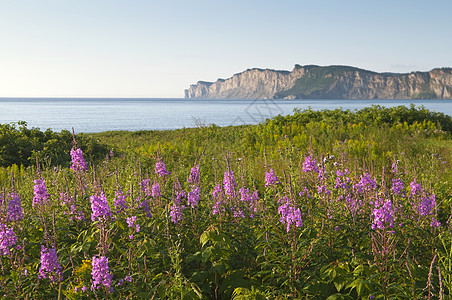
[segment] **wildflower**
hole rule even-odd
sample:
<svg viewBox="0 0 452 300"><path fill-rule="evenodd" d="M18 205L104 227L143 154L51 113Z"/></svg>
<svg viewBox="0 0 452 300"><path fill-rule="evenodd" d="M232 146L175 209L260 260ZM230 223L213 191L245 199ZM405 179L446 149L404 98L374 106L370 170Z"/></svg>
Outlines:
<svg viewBox="0 0 452 300"><path fill-rule="evenodd" d="M225 207L224 209L222 201L219 201L215 202L215 203L212 208L212 213L213 215L220 214L220 213L225 211Z"/></svg>
<svg viewBox="0 0 452 300"><path fill-rule="evenodd" d="M124 279L125 281L132 282L132 277L129 275L127 275Z"/></svg>
<svg viewBox="0 0 452 300"><path fill-rule="evenodd" d="M199 184L200 178L200 169L199 165L195 165L195 166L191 168L191 171L188 179L188 183L191 183L196 185Z"/></svg>
<svg viewBox="0 0 452 300"><path fill-rule="evenodd" d="M365 174L360 176L360 180L357 184L353 185L353 190L354 188L355 192L360 193L368 192L377 188L377 184L375 178L372 178L369 173L365 173Z"/></svg>
<svg viewBox="0 0 452 300"><path fill-rule="evenodd" d="M158 182L154 184L151 188L151 194L153 198L156 198L161 196L160 186Z"/></svg>
<svg viewBox="0 0 452 300"><path fill-rule="evenodd" d="M161 160L159 160L156 164L155 169L155 173L159 175L159 177L162 177L166 175L170 175L171 173L168 171L167 171L165 163Z"/></svg>
<svg viewBox="0 0 452 300"><path fill-rule="evenodd" d="M416 195L416 194L421 192L421 186L420 184L415 181L417 180L413 180L410 184L411 192L411 196Z"/></svg>
<svg viewBox="0 0 452 300"><path fill-rule="evenodd" d="M302 171L305 172L309 172L313 171L318 173L319 172L319 168L318 170L316 159L310 156L306 156L304 162L303 161Z"/></svg>
<svg viewBox="0 0 452 300"><path fill-rule="evenodd" d="M398 179L392 179L393 184L392 185L391 190L392 192L390 193L397 195L401 195L402 197L406 197L405 196L404 186L402 181L399 177Z"/></svg>
<svg viewBox="0 0 452 300"><path fill-rule="evenodd" d="M107 200L103 192L99 195L101 196L92 195L90 198L91 205L92 211L91 219L92 221L99 220L106 217L111 217L111 211Z"/></svg>
<svg viewBox="0 0 452 300"><path fill-rule="evenodd" d="M148 202L145 198L140 204L139 206L143 209L147 217L151 218L152 217L152 213L151 215L150 210Z"/></svg>
<svg viewBox="0 0 452 300"><path fill-rule="evenodd" d="M211 192L213 198L219 198L221 194L222 191L221 184L217 185L216 185L213 190L212 193Z"/></svg>
<svg viewBox="0 0 452 300"><path fill-rule="evenodd" d="M71 169L76 172L81 171L86 171L88 168L87 164L83 156L82 150L79 147L78 149L72 148L70 153L72 162Z"/></svg>
<svg viewBox="0 0 452 300"><path fill-rule="evenodd" d="M136 233L138 233L140 230L140 226L139 224L135 224L135 223L137 219L136 215L131 217L127 217L126 221L128 225L129 228L135 228Z"/></svg>
<svg viewBox="0 0 452 300"><path fill-rule="evenodd" d="M280 220L283 224L286 224L286 231L288 232L290 231L290 227L293 223L296 227L301 227L302 223L301 212L299 208L296 209L295 207L291 205L289 198L285 197L284 197L277 202L282 203L279 207L277 212L281 215Z"/></svg>
<svg viewBox="0 0 452 300"><path fill-rule="evenodd" d="M116 208L116 212L119 213L128 208L128 206L125 200L126 200L126 197L121 189L117 190L119 191L115 191L115 195L114 204Z"/></svg>
<svg viewBox="0 0 452 300"><path fill-rule="evenodd" d="M34 195L32 205L33 207L37 206L44 205L49 201L50 197L50 196L47 191L46 185L45 184L45 180L35 179L37 180L34 180L35 185L34 186Z"/></svg>
<svg viewBox="0 0 452 300"><path fill-rule="evenodd" d="M19 221L23 219L23 213L21 204L21 200L18 194L16 193L12 193L8 196L12 199L8 202L7 213L7 217L8 221L12 222L13 221Z"/></svg>
<svg viewBox="0 0 452 300"><path fill-rule="evenodd" d="M436 228L441 226L441 223L433 217L432 216L432 221L430 225L431 227Z"/></svg>
<svg viewBox="0 0 452 300"><path fill-rule="evenodd" d="M265 180L266 182L265 187L267 187L271 185L275 185L280 184L280 183L276 175L273 170L274 169L270 169L270 172L266 172L265 175Z"/></svg>
<svg viewBox="0 0 452 300"><path fill-rule="evenodd" d="M175 204L170 207L170 213L171 221L176 224L180 222L182 219L182 209L185 208Z"/></svg>
<svg viewBox="0 0 452 300"><path fill-rule="evenodd" d="M62 281L63 278L62 273L62 268L58 261L57 252L56 254L56 249L52 248L47 248L43 245L41 245L41 266L39 269L39 273L38 278L47 278L54 282L58 280Z"/></svg>
<svg viewBox="0 0 452 300"><path fill-rule="evenodd" d="M389 227L393 228L394 218L394 214L391 200L386 200L386 202L378 208L373 209L373 215L374 219L373 221L372 228L373 230L378 229L383 229L385 228L385 224L389 224Z"/></svg>
<svg viewBox="0 0 452 300"><path fill-rule="evenodd" d="M422 216L432 215L432 210L434 209L436 205L435 194L433 194L429 197L427 196L423 197L421 202L418 207L419 214Z"/></svg>
<svg viewBox="0 0 452 300"><path fill-rule="evenodd" d="M198 202L200 199L200 194L199 196L200 190L200 188L201 187L197 186L193 188L192 191L188 192L187 201L189 205L193 208L196 206L197 206Z"/></svg>
<svg viewBox="0 0 452 300"><path fill-rule="evenodd" d="M17 237L16 236L13 229L8 227L5 225L0 223L0 255L9 255L10 253L10 248L15 245L17 241Z"/></svg>
<svg viewBox="0 0 452 300"><path fill-rule="evenodd" d="M236 193L235 191L235 187L237 187L234 176L234 172L231 170L227 171L225 171L224 176L224 184L223 182L225 194L229 196L230 197L235 197Z"/></svg>
<svg viewBox="0 0 452 300"><path fill-rule="evenodd" d="M93 280L93 288L97 288L98 289L102 287L103 286L109 289L111 288L111 282L113 277L110 273L108 263L108 258L104 256L101 256L98 258L94 256L92 259L92 272L91 272Z"/></svg>
<svg viewBox="0 0 452 300"><path fill-rule="evenodd" d="M316 188L318 189L318 194L319 194L323 193L327 195L331 195L331 191L324 185L320 185Z"/></svg>

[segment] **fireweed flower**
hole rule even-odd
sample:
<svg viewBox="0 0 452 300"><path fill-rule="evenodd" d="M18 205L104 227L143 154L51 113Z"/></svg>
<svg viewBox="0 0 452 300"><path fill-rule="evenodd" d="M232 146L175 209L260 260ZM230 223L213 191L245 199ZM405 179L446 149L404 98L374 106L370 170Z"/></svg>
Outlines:
<svg viewBox="0 0 452 300"><path fill-rule="evenodd" d="M432 196L427 196L427 195L423 197L421 202L418 207L419 214L422 216L427 216L432 214L433 210L436 206L435 194L430 195Z"/></svg>
<svg viewBox="0 0 452 300"><path fill-rule="evenodd" d="M234 176L234 172L231 170L227 171L225 171L224 176L224 181L223 183L225 194L229 196L230 197L234 197L236 196L235 187L237 187Z"/></svg>
<svg viewBox="0 0 452 300"><path fill-rule="evenodd" d="M15 234L13 229L8 227L5 225L0 223L0 255L9 255L10 253L10 248L16 244L17 242L17 238Z"/></svg>
<svg viewBox="0 0 452 300"><path fill-rule="evenodd" d="M326 195L331 195L331 191L324 185L320 185L316 188L318 189L318 194L320 194L324 193Z"/></svg>
<svg viewBox="0 0 452 300"><path fill-rule="evenodd" d="M76 172L80 171L84 171L88 170L88 167L86 162L83 156L82 150L79 147L78 149L72 148L70 152L72 162L71 169Z"/></svg>
<svg viewBox="0 0 452 300"><path fill-rule="evenodd" d="M166 175L170 175L170 173L171 172L167 171L165 163L161 160L159 160L156 164L155 169L155 173L159 175L159 177L162 177Z"/></svg>
<svg viewBox="0 0 452 300"><path fill-rule="evenodd" d="M156 183L152 186L151 190L151 194L153 198L156 198L161 196L160 186L159 183Z"/></svg>
<svg viewBox="0 0 452 300"><path fill-rule="evenodd" d="M192 191L188 192L187 201L187 202L193 209L196 205L197 207L198 202L200 199L200 188L201 187L197 186L193 188Z"/></svg>
<svg viewBox="0 0 452 300"><path fill-rule="evenodd" d="M392 182L391 193L394 195L399 195L403 197L403 199L406 195L405 196L404 186L402 181L399 177L398 179L392 179L393 184Z"/></svg>
<svg viewBox="0 0 452 300"><path fill-rule="evenodd" d="M434 228L441 227L441 223L434 217L432 217L432 223L431 221L430 226Z"/></svg>
<svg viewBox="0 0 452 300"><path fill-rule="evenodd" d="M39 269L39 273L38 278L47 278L54 282L58 280L62 281L63 278L62 273L62 268L58 261L57 252L56 254L56 249L52 248L47 248L43 245L41 245L41 266Z"/></svg>
<svg viewBox="0 0 452 300"><path fill-rule="evenodd" d="M416 193L421 193L422 189L421 188L421 184L417 183L416 180L413 180L410 184L411 192L411 196L418 194Z"/></svg>
<svg viewBox="0 0 452 300"><path fill-rule="evenodd" d="M222 191L221 184L219 184L215 186L211 194L213 198L219 198L221 195Z"/></svg>
<svg viewBox="0 0 452 300"><path fill-rule="evenodd" d="M303 161L302 171L305 172L309 172L313 171L318 173L319 172L319 168L318 170L316 159L310 156L306 156L304 162Z"/></svg>
<svg viewBox="0 0 452 300"><path fill-rule="evenodd" d="M104 219L104 218L112 216L110 207L109 206L108 202L103 192L99 195L101 196L92 195L90 198L92 212L91 219L92 221Z"/></svg>
<svg viewBox="0 0 452 300"><path fill-rule="evenodd" d="M120 213L124 210L128 209L128 206L126 202L126 196L120 188L118 191L115 191L114 205L115 205L117 214L118 213Z"/></svg>
<svg viewBox="0 0 452 300"><path fill-rule="evenodd" d="M281 223L286 224L286 231L288 232L290 231L290 227L293 223L296 227L302 227L302 223L301 212L299 208L295 208L295 207L291 205L290 200L288 197L284 197L277 202L281 204L278 209L278 213L281 215L280 220Z"/></svg>
<svg viewBox="0 0 452 300"><path fill-rule="evenodd" d="M272 185L276 185L280 184L280 183L275 173L274 173L273 169L270 169L270 171L265 173L265 182L266 180L265 187L267 187Z"/></svg>
<svg viewBox="0 0 452 300"><path fill-rule="evenodd" d="M126 220L127 223L129 228L135 228L136 233L140 232L140 225L135 223L137 218L136 216L131 216L133 217L128 217Z"/></svg>
<svg viewBox="0 0 452 300"><path fill-rule="evenodd" d="M32 205L33 207L38 206L44 205L49 201L50 197L50 196L47 191L46 185L45 184L45 180L37 179L35 180L34 181L35 185L34 186L34 195Z"/></svg>
<svg viewBox="0 0 452 300"><path fill-rule="evenodd" d="M196 185L199 184L200 178L200 169L199 165L195 165L195 166L191 168L191 171L187 181L189 182L187 183L191 183Z"/></svg>
<svg viewBox="0 0 452 300"><path fill-rule="evenodd" d="M10 199L8 203L7 212L7 219L9 222L16 221L21 221L23 218L23 212L21 204L21 200L18 194L16 193L12 193L8 195Z"/></svg>
<svg viewBox="0 0 452 300"><path fill-rule="evenodd" d="M374 219L373 221L372 228L373 230L378 229L386 229L384 228L388 226L392 228L393 228L394 220L394 213L391 200L386 200L383 205L382 205L378 208L374 209L372 214Z"/></svg>
<svg viewBox="0 0 452 300"><path fill-rule="evenodd" d="M375 178L372 178L369 173L365 173L365 174L360 176L360 181L354 185L353 186L353 190L357 193L363 193L368 192L377 188L377 184Z"/></svg>
<svg viewBox="0 0 452 300"><path fill-rule="evenodd" d="M111 289L111 285L113 276L110 273L109 267L108 264L108 258L104 256L101 256L98 258L94 256L92 259L92 270L91 274L92 274L93 283L92 287L95 288L99 289L103 286L109 289Z"/></svg>
<svg viewBox="0 0 452 300"><path fill-rule="evenodd" d="M176 224L180 222L182 219L182 209L186 208L184 207L186 206L182 206L175 204L173 204L170 208L170 213L171 221Z"/></svg>
<svg viewBox="0 0 452 300"><path fill-rule="evenodd" d="M151 215L150 210L148 202L145 198L140 204L139 206L142 208L145 213L147 217L151 218L152 217L152 213Z"/></svg>

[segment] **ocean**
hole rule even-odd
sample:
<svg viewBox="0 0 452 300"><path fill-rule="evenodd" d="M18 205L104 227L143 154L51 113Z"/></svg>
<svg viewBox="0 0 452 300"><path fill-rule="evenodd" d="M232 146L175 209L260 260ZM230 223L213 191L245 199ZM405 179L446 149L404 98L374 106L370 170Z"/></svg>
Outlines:
<svg viewBox="0 0 452 300"><path fill-rule="evenodd" d="M223 126L253 124L257 124L277 115L285 115L293 113L294 109L305 109L310 108L316 110L341 108L354 110L374 105L379 105L388 107L403 105L408 106L412 103L417 107L423 105L425 108L452 116L452 100L305 100L243 100L227 99L223 100L213 99L167 99L149 98L145 99L127 98L0 98L0 124L22 121L27 122L29 128L36 127L45 130L49 128L55 131L69 130L73 127L76 133L83 132L97 132L123 130L129 131L148 130L164 130L213 125Z"/></svg>

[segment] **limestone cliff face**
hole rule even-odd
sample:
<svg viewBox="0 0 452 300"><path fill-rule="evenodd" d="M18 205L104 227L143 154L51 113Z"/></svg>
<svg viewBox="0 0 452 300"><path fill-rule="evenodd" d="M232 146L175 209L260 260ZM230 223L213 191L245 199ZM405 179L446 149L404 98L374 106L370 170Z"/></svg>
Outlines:
<svg viewBox="0 0 452 300"><path fill-rule="evenodd" d="M452 68L434 69L428 72L413 72L408 74L378 73L346 66L331 66L327 67L311 66L302 66L296 65L292 71L279 71L267 69L250 69L226 79L219 79L215 82L199 82L185 91L185 98L224 98L247 99L271 99L278 98L292 99L301 98L324 99L410 99L414 98L447 99L452 99Z"/></svg>

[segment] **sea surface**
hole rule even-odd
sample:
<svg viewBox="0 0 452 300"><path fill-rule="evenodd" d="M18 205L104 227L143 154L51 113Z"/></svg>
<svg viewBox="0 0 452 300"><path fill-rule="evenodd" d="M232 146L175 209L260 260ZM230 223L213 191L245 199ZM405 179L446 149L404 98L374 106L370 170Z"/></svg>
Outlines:
<svg viewBox="0 0 452 300"><path fill-rule="evenodd" d="M343 108L352 110L359 109L373 105L379 105L388 107L403 105L408 106L412 103L417 107L423 105L425 108L452 116L452 100L239 100L229 99L225 100L209 99L173 99L99 98L0 98L0 124L23 121L27 122L29 128L36 127L44 130L49 128L55 131L74 128L76 132L97 132L123 130L131 131L144 130L160 130L175 129L202 126L213 124L220 126L251 124L257 124L280 114L285 115L293 113L294 109L304 109L311 108L315 110Z"/></svg>

